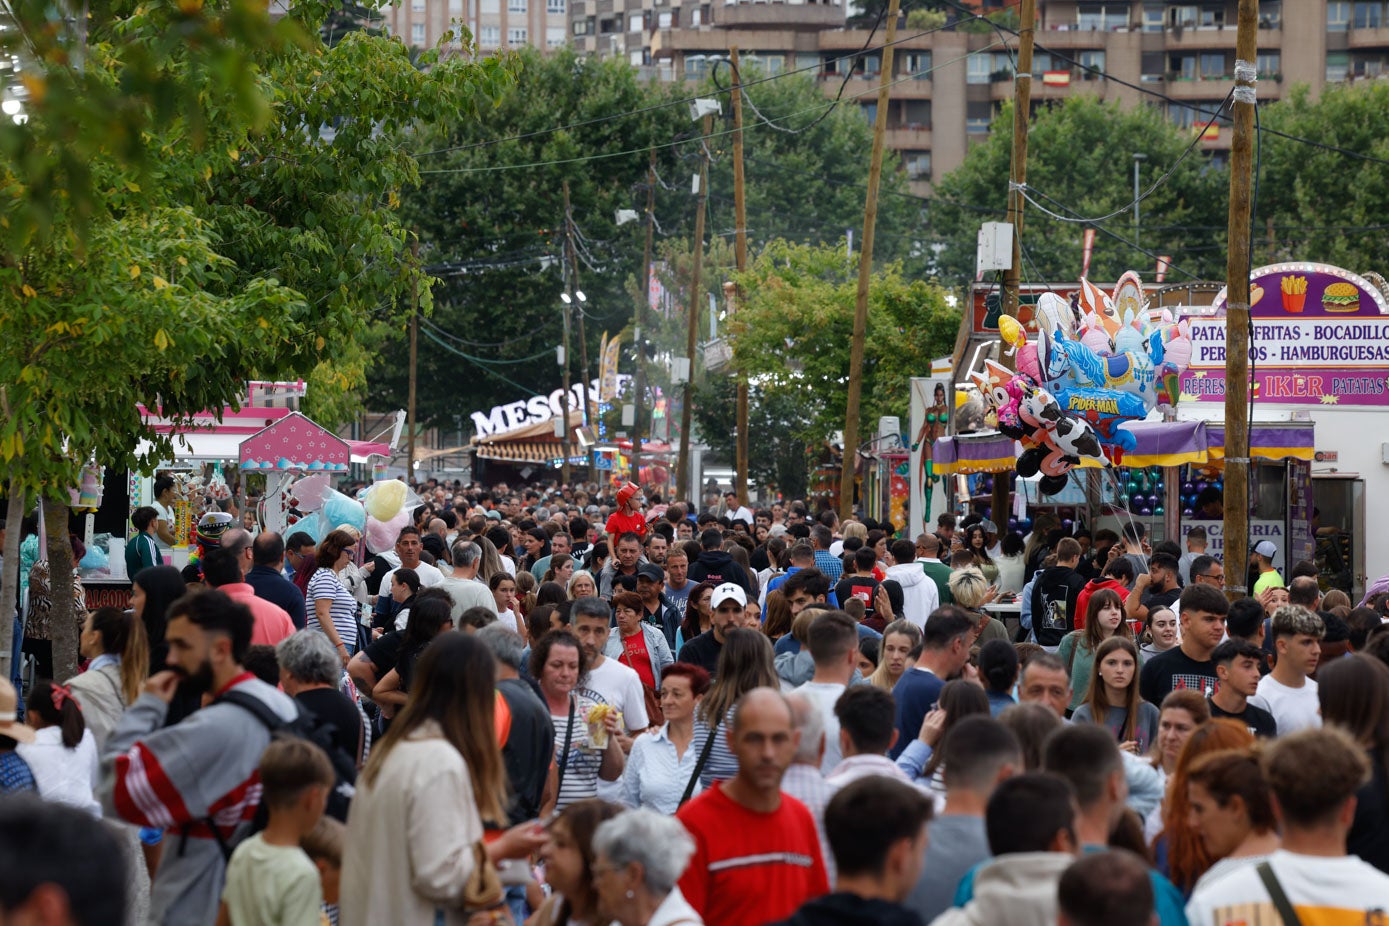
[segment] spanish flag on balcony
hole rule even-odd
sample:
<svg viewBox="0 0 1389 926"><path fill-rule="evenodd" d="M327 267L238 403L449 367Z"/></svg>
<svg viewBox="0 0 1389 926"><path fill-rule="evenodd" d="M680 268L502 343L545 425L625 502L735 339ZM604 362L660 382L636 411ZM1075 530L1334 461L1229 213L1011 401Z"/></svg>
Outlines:
<svg viewBox="0 0 1389 926"><path fill-rule="evenodd" d="M1065 71L1047 71L1043 72L1043 85L1062 87L1069 86L1071 82L1071 72L1067 70Z"/></svg>
<svg viewBox="0 0 1389 926"><path fill-rule="evenodd" d="M1218 140L1220 136L1220 128L1218 123L1214 122L1208 123L1198 123L1193 128L1202 140Z"/></svg>

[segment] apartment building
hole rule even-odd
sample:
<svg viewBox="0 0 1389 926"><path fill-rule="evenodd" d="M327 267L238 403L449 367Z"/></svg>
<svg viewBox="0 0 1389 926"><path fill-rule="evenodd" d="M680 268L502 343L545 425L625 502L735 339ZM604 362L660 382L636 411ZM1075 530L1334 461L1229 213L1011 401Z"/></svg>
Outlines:
<svg viewBox="0 0 1389 926"><path fill-rule="evenodd" d="M809 69L830 96L843 91L870 121L875 117L882 52L859 53L862 48L881 45L884 34L846 28L845 0L405 0L390 13L393 31L420 45L438 38L450 18L467 18L485 50L499 45L572 43L581 53L623 57L653 80L699 80L729 48L737 46L744 62L766 74ZM1202 146L1218 161L1231 146L1228 125L1210 124L1209 112L1217 110L1233 86L1237 0L1165 2L1158 0L1039 0L1032 98L1036 107L1077 94L1090 94L1126 105L1156 105L1176 124L1202 134ZM889 100L887 145L900 152L914 191L921 193L962 162L969 144L985 136L1000 104L1013 96L1012 55L998 46L999 34L976 23L926 32L899 28ZM1262 0L1259 5L1258 68L1260 101L1279 100L1295 83L1309 86L1314 96L1330 83L1389 75L1389 0Z"/></svg>

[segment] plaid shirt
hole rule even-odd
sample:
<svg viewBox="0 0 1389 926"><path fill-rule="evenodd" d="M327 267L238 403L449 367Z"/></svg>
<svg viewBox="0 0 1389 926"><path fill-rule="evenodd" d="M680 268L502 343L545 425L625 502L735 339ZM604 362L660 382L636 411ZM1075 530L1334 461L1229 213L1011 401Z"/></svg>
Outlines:
<svg viewBox="0 0 1389 926"><path fill-rule="evenodd" d="M842 576L843 572L842 560L823 550L815 550L814 554L815 566L828 577L832 588Z"/></svg>
<svg viewBox="0 0 1389 926"><path fill-rule="evenodd" d="M36 791L36 784L29 766L17 753L10 751L0 753L0 795L24 791Z"/></svg>
<svg viewBox="0 0 1389 926"><path fill-rule="evenodd" d="M825 808L837 789L825 779L818 766L794 762L784 774L780 790L802 803L810 812L814 820L820 844L820 848L830 885L835 884L836 872L833 855L829 845L824 827Z"/></svg>

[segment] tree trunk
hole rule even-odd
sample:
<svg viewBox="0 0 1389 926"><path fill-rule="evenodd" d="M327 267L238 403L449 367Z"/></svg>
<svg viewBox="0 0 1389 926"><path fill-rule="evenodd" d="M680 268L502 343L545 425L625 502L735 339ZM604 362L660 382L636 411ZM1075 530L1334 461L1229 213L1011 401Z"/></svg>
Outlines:
<svg viewBox="0 0 1389 926"><path fill-rule="evenodd" d="M78 642L77 615L85 612L85 603L75 601L73 550L68 538L69 508L68 504L45 499L44 514L47 533L52 613L50 622L54 678L63 681L77 674Z"/></svg>
<svg viewBox="0 0 1389 926"><path fill-rule="evenodd" d="M7 527L3 549L0 553L3 557L3 569L0 573L0 608L0 678L11 679L14 673L13 657L15 629L13 618L18 601L21 529L21 523L25 513L25 496L16 479L10 480L6 518Z"/></svg>

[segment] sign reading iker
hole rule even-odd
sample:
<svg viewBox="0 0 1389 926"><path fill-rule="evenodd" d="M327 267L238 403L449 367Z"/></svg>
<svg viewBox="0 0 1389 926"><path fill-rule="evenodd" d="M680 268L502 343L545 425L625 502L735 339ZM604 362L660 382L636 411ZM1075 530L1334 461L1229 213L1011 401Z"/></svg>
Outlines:
<svg viewBox="0 0 1389 926"><path fill-rule="evenodd" d="M1287 404L1389 406L1389 305L1376 283L1342 269L1322 264L1296 262L1255 269L1251 277L1251 342L1249 354L1253 397L1259 401ZM1215 402L1224 401L1226 356L1224 307L1224 290L1214 300L1215 317L1192 318L1193 356L1182 382L1183 400Z"/></svg>

